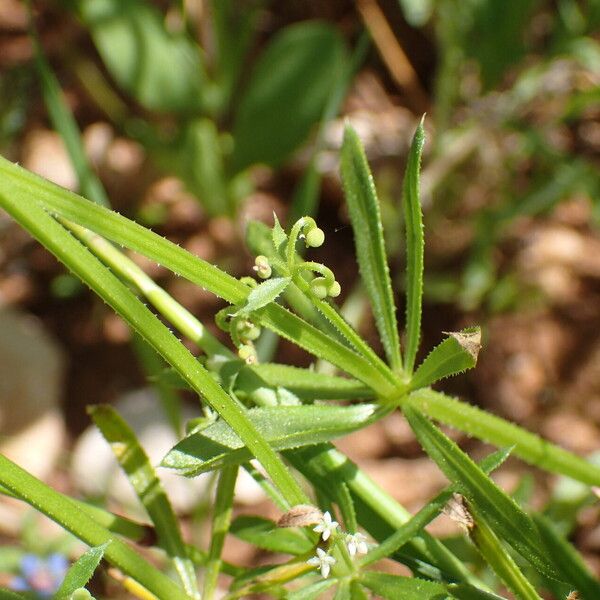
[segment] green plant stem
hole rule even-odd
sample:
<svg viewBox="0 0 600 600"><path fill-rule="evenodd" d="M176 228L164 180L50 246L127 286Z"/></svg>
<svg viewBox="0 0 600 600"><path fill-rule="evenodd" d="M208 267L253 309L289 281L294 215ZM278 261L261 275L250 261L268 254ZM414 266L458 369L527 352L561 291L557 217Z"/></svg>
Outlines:
<svg viewBox="0 0 600 600"><path fill-rule="evenodd" d="M135 287L172 325L182 332L202 350L207 355L234 355L209 332L205 326L171 296L120 250L101 236L83 227L65 219L59 218L60 222L71 231L83 242L107 265L116 273Z"/></svg>
<svg viewBox="0 0 600 600"><path fill-rule="evenodd" d="M104 556L113 564L159 598L167 598L174 600L189 600L189 596L170 579L149 563L128 546L86 514L72 501L50 488L5 457L0 454L0 482L18 497L56 522L91 547L98 546L110 542Z"/></svg>
<svg viewBox="0 0 600 600"><path fill-rule="evenodd" d="M230 527L233 504L234 489L238 473L238 466L229 466L222 469L219 478L215 503L209 554L204 577L203 600L212 600L216 589L218 576L221 568L221 555L226 535Z"/></svg>

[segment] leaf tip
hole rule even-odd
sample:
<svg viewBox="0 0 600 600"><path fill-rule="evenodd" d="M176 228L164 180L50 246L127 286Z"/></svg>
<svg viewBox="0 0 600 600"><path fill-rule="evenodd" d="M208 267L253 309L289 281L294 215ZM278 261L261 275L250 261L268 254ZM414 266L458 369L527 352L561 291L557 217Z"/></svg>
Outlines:
<svg viewBox="0 0 600 600"><path fill-rule="evenodd" d="M479 327L475 327L456 332L442 332L454 338L460 345L473 359L476 363L481 346L481 330Z"/></svg>

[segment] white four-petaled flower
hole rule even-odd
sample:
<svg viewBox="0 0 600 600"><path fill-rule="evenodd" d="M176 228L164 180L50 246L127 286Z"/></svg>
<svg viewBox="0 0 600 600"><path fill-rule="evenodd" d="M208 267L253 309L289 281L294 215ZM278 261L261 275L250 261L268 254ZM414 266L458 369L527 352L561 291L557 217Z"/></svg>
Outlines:
<svg viewBox="0 0 600 600"><path fill-rule="evenodd" d="M328 578L332 565L336 564L336 559L331 556L324 551L320 548L316 548L317 555L308 560L307 563L309 565L320 569L321 574L323 578Z"/></svg>
<svg viewBox="0 0 600 600"><path fill-rule="evenodd" d="M346 545L348 549L349 554L353 557L358 553L363 554L368 554L368 546L366 541L367 539L365 535L359 532L352 534L346 534Z"/></svg>
<svg viewBox="0 0 600 600"><path fill-rule="evenodd" d="M320 533L323 541L327 541L332 533L335 531L338 526L338 522L334 521L328 511L326 511L321 519L313 531Z"/></svg>

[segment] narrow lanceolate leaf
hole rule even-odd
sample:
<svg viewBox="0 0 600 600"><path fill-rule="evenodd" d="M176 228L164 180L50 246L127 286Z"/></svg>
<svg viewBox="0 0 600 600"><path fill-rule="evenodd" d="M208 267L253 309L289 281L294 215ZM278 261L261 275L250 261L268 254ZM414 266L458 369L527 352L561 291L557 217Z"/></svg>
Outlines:
<svg viewBox="0 0 600 600"><path fill-rule="evenodd" d="M365 426L375 416L375 406L362 404L348 407L319 405L286 406L249 409L247 415L259 434L276 450L281 450L316 444L335 438ZM187 476L193 476L228 464L240 464L249 460L252 456L239 437L225 421L220 420L200 431L192 434L177 444L163 459L162 466L175 469Z"/></svg>
<svg viewBox="0 0 600 600"><path fill-rule="evenodd" d="M236 316L247 315L266 306L276 300L278 296L282 293L292 280L288 277L276 277L265 281L261 283L250 292L245 305L231 316Z"/></svg>
<svg viewBox="0 0 600 600"><path fill-rule="evenodd" d="M467 584L451 584L447 586L448 591L452 593L452 598L456 598L458 600L507 600L504 596L500 596L491 592L485 591Z"/></svg>
<svg viewBox="0 0 600 600"><path fill-rule="evenodd" d="M389 600L440 600L447 597L446 589L443 585L434 582L408 577L392 575L385 573L372 571L364 573L361 579L362 583L372 591L379 597Z"/></svg>
<svg viewBox="0 0 600 600"><path fill-rule="evenodd" d="M405 369L408 374L412 373L420 339L423 281L424 243L422 216L419 194L419 175L421 158L425 137L423 125L424 116L414 135L408 158L403 185L403 201L406 236L406 332Z"/></svg>
<svg viewBox="0 0 600 600"><path fill-rule="evenodd" d="M90 415L115 454L116 458L153 523L157 533L160 547L163 548L172 561L186 592L193 597L199 597L194 565L187 555L185 545L182 539L178 521L165 492L144 450L140 445L134 432L112 407L104 405L89 408Z"/></svg>
<svg viewBox="0 0 600 600"><path fill-rule="evenodd" d="M481 333L480 328L476 327L457 332L448 333L449 337L434 348L418 368L411 380L409 387L413 390L428 386L439 380L462 372L475 366L480 348Z"/></svg>
<svg viewBox="0 0 600 600"><path fill-rule="evenodd" d="M315 372L315 371L282 364L266 363L242 368L236 381L236 389L251 391L260 385L277 388L282 387L288 390L302 400L365 399L373 399L373 392L357 380Z"/></svg>
<svg viewBox="0 0 600 600"><path fill-rule="evenodd" d="M272 521L262 517L245 515L237 518L231 525L230 532L238 538L264 550L280 553L295 555L301 555L310 552L315 545L295 528L279 527Z"/></svg>
<svg viewBox="0 0 600 600"><path fill-rule="evenodd" d="M341 170L345 194L354 233L357 258L362 278L370 298L378 330L388 359L392 368L397 371L401 368L400 344L396 316L396 310L387 260L379 204L374 183L360 139L352 127L346 126L341 156Z"/></svg>
<svg viewBox="0 0 600 600"><path fill-rule="evenodd" d="M100 546L91 548L76 561L69 569L60 587L55 593L54 598L57 600L67 600L75 590L86 586L93 575L104 555L106 548L110 542Z"/></svg>
<svg viewBox="0 0 600 600"><path fill-rule="evenodd" d="M167 362L173 366L199 395L226 420L230 423L253 454L260 462L291 505L306 502L306 496L279 457L258 433L246 416L244 408L237 401L227 394L174 335L140 300L84 247L42 209L40 205L26 193L20 193L16 196L0 194L0 205L39 241L65 264L104 300L160 353ZM102 207L88 203L90 207L101 209Z"/></svg>
<svg viewBox="0 0 600 600"><path fill-rule="evenodd" d="M456 484L460 491L478 511L497 535L509 544L542 573L554 579L559 579L560 576L545 546L535 525L529 516L525 514L515 501L494 484L492 480L452 441L408 403L404 408L404 413L419 441L425 450L449 479Z"/></svg>
<svg viewBox="0 0 600 600"><path fill-rule="evenodd" d="M435 420L458 429L483 441L498 446L513 446L513 454L528 463L550 472L562 474L587 484L600 486L600 468L593 464L529 432L514 424L471 405L430 389L421 389L410 394L409 400L412 405Z"/></svg>
<svg viewBox="0 0 600 600"><path fill-rule="evenodd" d="M289 600L314 600L321 597L322 594L338 582L332 578L325 580L320 580L308 586L301 587L287 594L286 598Z"/></svg>
<svg viewBox="0 0 600 600"><path fill-rule="evenodd" d="M536 514L533 518L552 557L564 580L568 582L572 588L578 591L582 600L594 600L600 598L600 583L590 572L582 558L573 546L557 532L549 521L542 515Z"/></svg>
<svg viewBox="0 0 600 600"><path fill-rule="evenodd" d="M541 600L535 589L516 564L493 531L482 518L476 516L475 524L470 533L470 537L485 560L509 589L521 600Z"/></svg>

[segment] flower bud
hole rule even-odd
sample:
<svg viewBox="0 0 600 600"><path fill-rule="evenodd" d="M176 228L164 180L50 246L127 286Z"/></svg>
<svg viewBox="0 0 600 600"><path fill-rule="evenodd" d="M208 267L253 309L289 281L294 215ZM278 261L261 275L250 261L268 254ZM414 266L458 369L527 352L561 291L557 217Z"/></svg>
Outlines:
<svg viewBox="0 0 600 600"><path fill-rule="evenodd" d="M312 292L317 298L322 299L326 298L328 294L328 283L326 277L315 277L310 283L310 287Z"/></svg>
<svg viewBox="0 0 600 600"><path fill-rule="evenodd" d="M269 260L266 256L260 255L255 258L255 265L253 269L261 279L268 279L272 273L272 269L270 265Z"/></svg>
<svg viewBox="0 0 600 600"><path fill-rule="evenodd" d="M305 237L305 243L307 247L320 247L324 243L325 235L322 229L315 227L306 232Z"/></svg>
<svg viewBox="0 0 600 600"><path fill-rule="evenodd" d="M335 281L329 286L328 291L328 295L333 298L337 297L339 296L341 292L341 288L340 284L336 281Z"/></svg>

